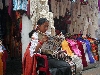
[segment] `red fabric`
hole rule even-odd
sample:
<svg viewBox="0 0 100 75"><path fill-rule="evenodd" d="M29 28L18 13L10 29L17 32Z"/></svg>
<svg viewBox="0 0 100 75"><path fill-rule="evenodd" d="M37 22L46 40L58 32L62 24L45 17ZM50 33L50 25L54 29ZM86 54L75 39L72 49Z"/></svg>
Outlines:
<svg viewBox="0 0 100 75"><path fill-rule="evenodd" d="M84 0L80 0L80 2L84 2Z"/></svg>
<svg viewBox="0 0 100 75"><path fill-rule="evenodd" d="M22 20L20 23L20 33L22 30Z"/></svg>
<svg viewBox="0 0 100 75"><path fill-rule="evenodd" d="M60 30L57 30L55 31L57 36L58 35L61 33Z"/></svg>
<svg viewBox="0 0 100 75"><path fill-rule="evenodd" d="M44 59L44 66L43 67L39 67L38 70L46 73L46 75L51 75L49 69L47 57L46 55L42 55L36 54L37 57L40 57Z"/></svg>
<svg viewBox="0 0 100 75"><path fill-rule="evenodd" d="M66 23L67 24L71 24L71 20L67 20Z"/></svg>
<svg viewBox="0 0 100 75"><path fill-rule="evenodd" d="M6 61L8 57L7 51L6 50L2 51L4 52L2 57L3 65L3 71L7 70L6 69Z"/></svg>
<svg viewBox="0 0 100 75"><path fill-rule="evenodd" d="M81 52L82 57L82 61L83 67L87 67L88 66L87 63L84 51L82 43L79 41L77 41L78 47Z"/></svg>
<svg viewBox="0 0 100 75"><path fill-rule="evenodd" d="M28 0L27 9L27 15L30 16L30 0Z"/></svg>
<svg viewBox="0 0 100 75"><path fill-rule="evenodd" d="M36 63L36 58L35 54L32 58L30 55L30 51L29 50L30 44L29 44L27 49L26 50L26 51L24 55L22 66L23 66L23 75L37 75L36 70L36 64L37 62Z"/></svg>

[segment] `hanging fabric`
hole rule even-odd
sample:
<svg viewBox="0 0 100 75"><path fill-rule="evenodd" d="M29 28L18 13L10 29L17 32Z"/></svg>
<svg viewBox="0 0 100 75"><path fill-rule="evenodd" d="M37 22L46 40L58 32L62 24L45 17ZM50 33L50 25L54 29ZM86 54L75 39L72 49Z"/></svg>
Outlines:
<svg viewBox="0 0 100 75"><path fill-rule="evenodd" d="M98 0L98 4L99 10L100 12L100 0Z"/></svg>
<svg viewBox="0 0 100 75"><path fill-rule="evenodd" d="M0 0L0 9L3 9L3 5L2 0Z"/></svg>
<svg viewBox="0 0 100 75"><path fill-rule="evenodd" d="M30 16L30 0L28 0L27 9L27 15Z"/></svg>
<svg viewBox="0 0 100 75"><path fill-rule="evenodd" d="M13 4L14 6L13 10L16 10L14 11L18 10L22 10L27 11L27 2L29 1L25 0L13 0Z"/></svg>
<svg viewBox="0 0 100 75"><path fill-rule="evenodd" d="M12 4L12 0L9 0L9 2L8 13L10 16L11 18L12 16L12 11L13 5Z"/></svg>

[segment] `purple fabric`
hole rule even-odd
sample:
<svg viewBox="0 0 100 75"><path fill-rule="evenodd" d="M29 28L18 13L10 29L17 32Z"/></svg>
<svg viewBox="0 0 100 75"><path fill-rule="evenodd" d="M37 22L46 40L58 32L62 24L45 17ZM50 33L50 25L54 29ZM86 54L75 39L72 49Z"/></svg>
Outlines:
<svg viewBox="0 0 100 75"><path fill-rule="evenodd" d="M8 12L11 18L12 16L12 10L13 6L12 3L13 5L12 0L9 0L9 3Z"/></svg>
<svg viewBox="0 0 100 75"><path fill-rule="evenodd" d="M30 0L27 5L27 15L30 16Z"/></svg>
<svg viewBox="0 0 100 75"><path fill-rule="evenodd" d="M74 41L69 39L66 39L72 48L72 49L76 55L81 56L82 56L81 53L81 52L78 48L77 42Z"/></svg>
<svg viewBox="0 0 100 75"><path fill-rule="evenodd" d="M85 0L80 0L80 2L83 2Z"/></svg>
<svg viewBox="0 0 100 75"><path fill-rule="evenodd" d="M98 0L98 4L99 10L100 12L100 0Z"/></svg>

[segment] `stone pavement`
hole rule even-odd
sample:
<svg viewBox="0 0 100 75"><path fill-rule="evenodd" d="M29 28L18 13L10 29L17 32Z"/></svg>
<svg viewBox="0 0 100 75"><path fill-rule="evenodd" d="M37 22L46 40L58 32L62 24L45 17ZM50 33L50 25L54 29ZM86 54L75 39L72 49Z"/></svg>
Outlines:
<svg viewBox="0 0 100 75"><path fill-rule="evenodd" d="M100 61L98 62L97 63L97 64L91 68L83 71L82 74L83 75L100 75Z"/></svg>
<svg viewBox="0 0 100 75"><path fill-rule="evenodd" d="M87 70L82 72L82 75L100 75L100 67L98 67L96 68L89 69Z"/></svg>

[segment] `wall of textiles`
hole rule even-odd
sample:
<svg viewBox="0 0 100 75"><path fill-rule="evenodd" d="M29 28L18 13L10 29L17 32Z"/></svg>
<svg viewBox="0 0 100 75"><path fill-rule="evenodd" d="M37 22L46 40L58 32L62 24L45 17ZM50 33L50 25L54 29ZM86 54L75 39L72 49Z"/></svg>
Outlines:
<svg viewBox="0 0 100 75"><path fill-rule="evenodd" d="M15 58L21 57L22 54L22 49L21 49L21 29L22 29L22 20L21 17L18 11L15 12L14 14L15 14L15 16L16 18L15 18L15 21L12 22L12 26L11 26L11 34L10 34L10 38L9 39L10 39L10 54L11 54L11 57L15 57ZM13 18L12 18L13 19ZM11 38L11 39L10 38Z"/></svg>
<svg viewBox="0 0 100 75"><path fill-rule="evenodd" d="M4 19L5 22L3 23L7 23L5 27L7 34L5 34L5 37L4 42L9 53L10 53L10 57L18 58L22 56L22 44L21 39L22 25L22 16L25 12L29 18L30 14L29 6L30 6L28 1L30 0L0 0L0 3L3 4L3 7L1 6L0 8L4 8L5 6L7 8L6 13L8 14L6 15L10 17L5 21Z"/></svg>
<svg viewBox="0 0 100 75"><path fill-rule="evenodd" d="M78 1L74 3L76 4L73 4L73 9L72 7L73 11L73 16L72 20L71 18L72 22L70 26L70 33L77 34L81 33L80 32L84 35L82 36L86 36L86 34L91 34L92 39L93 38L96 38L95 33L95 32L98 28L98 10L99 12L98 7L98 0L87 0L87 3L86 1L84 5L84 3L80 3L80 0L76 0Z"/></svg>
<svg viewBox="0 0 100 75"><path fill-rule="evenodd" d="M69 27L71 23L71 1L65 0L48 0L49 10L51 12L53 12L54 24L56 31L56 33L57 35L59 30L61 32L62 30L63 34L70 32L69 31Z"/></svg>
<svg viewBox="0 0 100 75"><path fill-rule="evenodd" d="M2 6L0 6L0 36L3 40L3 44L4 44L11 58L12 57L17 58L21 57L22 53L21 38L22 22L22 20L21 15L25 12L23 11L18 10L14 11L16 10L13 11L13 0L0 0L0 4L1 2Z"/></svg>
<svg viewBox="0 0 100 75"><path fill-rule="evenodd" d="M4 18L2 22L3 27L2 25L1 29L3 29L2 36L3 42L5 46L6 47L8 52L10 55L10 57L16 57L16 58L21 56L21 36L20 31L21 27L20 29L21 24L21 20L19 17L18 19L14 18L11 18L7 12L7 10L5 14L1 14L3 15L2 18ZM15 14L15 17L16 17L15 12L13 12L13 17Z"/></svg>
<svg viewBox="0 0 100 75"><path fill-rule="evenodd" d="M89 0L77 0L74 2L73 0L69 1L71 0L49 0L50 3L48 3L50 7L50 11L52 11L54 16L54 18L56 18L60 21L59 23L55 23L55 26L61 27L61 29L59 29L60 31L64 29L62 27L66 26L65 29L66 27L66 32L70 32L72 34L77 34L81 33L85 34L82 36L86 36L86 34L91 34L92 39L93 38L97 37L95 36L95 32L98 28L98 17L97 17L99 9L98 11L98 0L91 0L93 1ZM65 24L63 21L64 24L62 24L60 16L64 19L66 18L64 17L66 12L66 9L68 9L71 14L71 16L72 17L68 18L66 16L67 20L65 20ZM67 23L71 22L70 23L70 24Z"/></svg>

